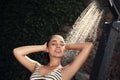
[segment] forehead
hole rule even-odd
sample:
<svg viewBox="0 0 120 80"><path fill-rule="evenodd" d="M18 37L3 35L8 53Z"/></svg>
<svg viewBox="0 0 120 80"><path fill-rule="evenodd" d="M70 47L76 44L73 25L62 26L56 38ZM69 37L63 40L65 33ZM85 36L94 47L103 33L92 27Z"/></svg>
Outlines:
<svg viewBox="0 0 120 80"><path fill-rule="evenodd" d="M56 35L52 36L52 37L50 41L55 41L58 42L56 41L65 42L62 36Z"/></svg>

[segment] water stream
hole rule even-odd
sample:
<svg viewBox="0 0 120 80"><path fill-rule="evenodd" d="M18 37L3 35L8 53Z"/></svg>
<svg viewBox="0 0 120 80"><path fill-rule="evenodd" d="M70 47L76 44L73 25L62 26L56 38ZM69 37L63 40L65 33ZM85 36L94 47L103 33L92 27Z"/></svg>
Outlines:
<svg viewBox="0 0 120 80"><path fill-rule="evenodd" d="M76 21L72 27L72 29L67 35L66 42L69 43L84 42L91 39L93 41L95 41L97 37L97 32L99 23L101 19L103 13L102 9L101 11L98 5L99 5L96 1L92 1L94 2L91 2L88 6L81 14ZM65 65L69 63L73 60L74 56L76 56L78 52L72 51L67 51L65 54L64 58L63 56L63 62L62 60L63 65Z"/></svg>

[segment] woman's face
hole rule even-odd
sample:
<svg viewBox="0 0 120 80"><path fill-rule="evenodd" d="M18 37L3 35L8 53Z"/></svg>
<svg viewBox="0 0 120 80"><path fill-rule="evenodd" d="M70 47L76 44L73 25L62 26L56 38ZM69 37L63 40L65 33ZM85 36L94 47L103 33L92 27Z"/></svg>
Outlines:
<svg viewBox="0 0 120 80"><path fill-rule="evenodd" d="M64 55L65 47L65 42L63 38L64 37L58 36L60 35L56 35L52 36L52 37L49 43L48 44L48 51L50 56L55 57L62 57Z"/></svg>

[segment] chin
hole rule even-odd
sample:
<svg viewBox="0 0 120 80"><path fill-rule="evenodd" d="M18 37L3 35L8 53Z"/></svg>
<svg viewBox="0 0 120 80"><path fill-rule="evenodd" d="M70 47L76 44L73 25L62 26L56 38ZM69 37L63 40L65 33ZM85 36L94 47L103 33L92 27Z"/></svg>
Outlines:
<svg viewBox="0 0 120 80"><path fill-rule="evenodd" d="M64 56L61 54L57 54L59 55L55 55L55 57L62 58Z"/></svg>

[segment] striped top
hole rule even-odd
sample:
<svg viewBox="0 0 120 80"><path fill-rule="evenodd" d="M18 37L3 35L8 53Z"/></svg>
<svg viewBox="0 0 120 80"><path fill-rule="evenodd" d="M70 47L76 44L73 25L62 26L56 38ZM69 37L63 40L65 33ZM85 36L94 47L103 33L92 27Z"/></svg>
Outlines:
<svg viewBox="0 0 120 80"><path fill-rule="evenodd" d="M43 76L40 75L39 70L40 66L36 66L35 70L30 77L30 80L62 80L61 76L61 72L62 68L56 69L52 71L52 72L47 74Z"/></svg>

